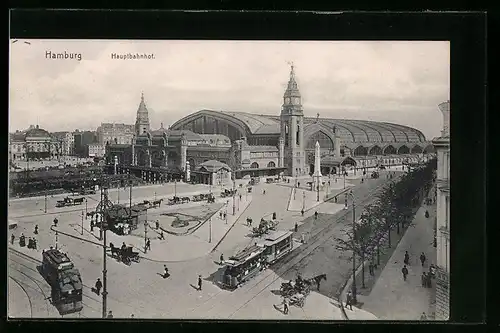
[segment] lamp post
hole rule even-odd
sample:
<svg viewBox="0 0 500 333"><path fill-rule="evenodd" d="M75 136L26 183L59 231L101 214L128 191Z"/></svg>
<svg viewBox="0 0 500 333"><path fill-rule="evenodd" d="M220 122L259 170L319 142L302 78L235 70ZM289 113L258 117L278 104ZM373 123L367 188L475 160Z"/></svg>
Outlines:
<svg viewBox="0 0 500 333"><path fill-rule="evenodd" d="M320 190L319 192L320 186L320 177L319 175L315 176L317 177L317 185L316 183L317 189L316 187L317 195L317 202L321 201L320 200Z"/></svg>
<svg viewBox="0 0 500 333"><path fill-rule="evenodd" d="M85 219L89 218L87 217L88 211L88 204L87 200L88 201L86 197L85 200Z"/></svg>
<svg viewBox="0 0 500 333"><path fill-rule="evenodd" d="M58 233L56 230L55 235L55 248L57 251L58 247Z"/></svg>
<svg viewBox="0 0 500 333"><path fill-rule="evenodd" d="M352 221L352 245L353 249L352 260L353 264L352 269L352 278L353 280L352 285L352 289L353 301L356 305L357 301L357 299L356 292L357 294L356 281L356 262L355 258L356 226L355 204L355 199L353 194L352 191L348 191L350 192L346 194L346 204L347 202L347 198L348 194L351 197L352 201L353 218Z"/></svg>
<svg viewBox="0 0 500 333"><path fill-rule="evenodd" d="M304 189L303 194L303 201L302 210L305 210L305 201L306 193Z"/></svg>
<svg viewBox="0 0 500 333"><path fill-rule="evenodd" d="M45 189L44 200L44 212L46 215L47 211L47 189Z"/></svg>
<svg viewBox="0 0 500 333"><path fill-rule="evenodd" d="M176 190L177 179L175 179L174 182L174 197L177 197L177 188Z"/></svg>
<svg viewBox="0 0 500 333"><path fill-rule="evenodd" d="M84 212L82 209L81 216L81 235L83 235L84 231L84 225L83 227L84 221Z"/></svg>
<svg viewBox="0 0 500 333"><path fill-rule="evenodd" d="M211 221L212 221L210 217L209 220L209 241L207 242L211 243L212 239L212 226Z"/></svg>
<svg viewBox="0 0 500 333"><path fill-rule="evenodd" d="M147 209L146 211L146 220L144 222L144 239L145 243L144 248L144 253L147 253L147 225L148 227L147 220Z"/></svg>
<svg viewBox="0 0 500 333"><path fill-rule="evenodd" d="M343 187L345 190L346 186L346 178L345 180L346 171L344 170L342 170L343 176Z"/></svg>
<svg viewBox="0 0 500 333"><path fill-rule="evenodd" d="M235 200L236 194L236 190L235 179L233 179L233 205L232 210L233 208L233 214L232 214L234 217L236 210L236 204Z"/></svg>

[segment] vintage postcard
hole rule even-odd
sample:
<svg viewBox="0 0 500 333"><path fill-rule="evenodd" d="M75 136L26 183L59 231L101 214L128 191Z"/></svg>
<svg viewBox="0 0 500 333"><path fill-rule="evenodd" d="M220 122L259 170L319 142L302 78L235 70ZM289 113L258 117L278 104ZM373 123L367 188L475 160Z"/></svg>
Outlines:
<svg viewBox="0 0 500 333"><path fill-rule="evenodd" d="M308 41L84 40L10 39L8 259L8 318L77 318L319 320L447 320L449 315L449 112L450 46L448 42L360 41Z"/></svg>

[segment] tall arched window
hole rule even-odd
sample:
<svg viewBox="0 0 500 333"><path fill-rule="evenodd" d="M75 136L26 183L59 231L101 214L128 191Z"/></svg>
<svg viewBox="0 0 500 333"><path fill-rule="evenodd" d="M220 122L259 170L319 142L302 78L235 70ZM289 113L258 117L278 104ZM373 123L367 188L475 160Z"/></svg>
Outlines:
<svg viewBox="0 0 500 333"><path fill-rule="evenodd" d="M259 164L257 162L253 162L250 167L250 168L255 169L259 168Z"/></svg>
<svg viewBox="0 0 500 333"><path fill-rule="evenodd" d="M276 167L275 163L272 161L270 161L267 165L268 168L272 168Z"/></svg>
<svg viewBox="0 0 500 333"><path fill-rule="evenodd" d="M328 135L323 132L319 131L310 136L308 141L307 144L306 148L314 149L315 147L316 142L319 142L321 148L329 149L333 149L334 145L332 140Z"/></svg>
<svg viewBox="0 0 500 333"><path fill-rule="evenodd" d="M296 145L297 145L301 144L299 143L300 133L300 127L301 126L297 125L296 138Z"/></svg>

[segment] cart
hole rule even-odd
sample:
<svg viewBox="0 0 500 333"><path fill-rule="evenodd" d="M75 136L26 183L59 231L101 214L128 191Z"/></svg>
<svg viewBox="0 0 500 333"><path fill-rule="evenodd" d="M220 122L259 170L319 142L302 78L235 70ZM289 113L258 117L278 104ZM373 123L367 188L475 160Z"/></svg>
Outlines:
<svg viewBox="0 0 500 333"><path fill-rule="evenodd" d="M290 305L294 305L301 308L304 306L306 295L305 295L301 293L296 293L290 297Z"/></svg>

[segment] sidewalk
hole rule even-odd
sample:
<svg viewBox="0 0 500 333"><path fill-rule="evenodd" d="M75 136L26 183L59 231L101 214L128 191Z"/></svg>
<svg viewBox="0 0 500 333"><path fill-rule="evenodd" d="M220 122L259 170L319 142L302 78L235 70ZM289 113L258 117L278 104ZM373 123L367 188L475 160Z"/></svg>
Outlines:
<svg viewBox="0 0 500 333"><path fill-rule="evenodd" d="M435 287L435 280L432 280L433 288L425 288L421 286L421 275L423 271L428 272L430 264L436 264L436 250L433 246L433 223L435 214L435 206L427 206L423 205L417 212L413 221L414 225L409 227L376 282L369 296L358 296L358 301L363 303L362 308L371 312L381 319L390 320L418 320L424 311L429 319L432 311L430 308L432 292ZM410 258L409 273L407 281L403 281L402 270L405 251L409 252ZM428 259L422 268L419 257L423 251ZM426 209L430 214L429 219L424 216Z"/></svg>

